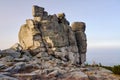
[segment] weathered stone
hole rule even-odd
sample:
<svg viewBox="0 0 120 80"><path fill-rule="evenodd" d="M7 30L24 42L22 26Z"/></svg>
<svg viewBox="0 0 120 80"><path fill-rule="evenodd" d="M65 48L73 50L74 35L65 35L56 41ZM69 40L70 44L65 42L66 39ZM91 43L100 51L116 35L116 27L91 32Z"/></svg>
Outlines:
<svg viewBox="0 0 120 80"><path fill-rule="evenodd" d="M32 58L32 55L30 54L31 53L26 50L22 50L21 52L22 56L20 57L23 57L25 55L29 57L30 58Z"/></svg>
<svg viewBox="0 0 120 80"><path fill-rule="evenodd" d="M18 52L19 52L23 49L21 45L18 43L14 44L10 49L12 49Z"/></svg>
<svg viewBox="0 0 120 80"><path fill-rule="evenodd" d="M69 46L67 49L69 52L78 53L78 47L76 46Z"/></svg>
<svg viewBox="0 0 120 80"><path fill-rule="evenodd" d="M41 44L39 44L35 45L37 44L35 44L33 38L34 40L34 36L40 34L40 32L35 25L36 24L32 21L34 20L29 20L31 19L27 20L26 19L26 24L21 27L19 34L19 39L20 45L24 48L22 49L26 49L35 48L33 47L37 48L35 47Z"/></svg>
<svg viewBox="0 0 120 80"><path fill-rule="evenodd" d="M0 72L0 76L1 75L11 76L12 74L8 72Z"/></svg>
<svg viewBox="0 0 120 80"><path fill-rule="evenodd" d="M0 70L5 68L7 66L5 64L1 64L0 62Z"/></svg>
<svg viewBox="0 0 120 80"><path fill-rule="evenodd" d="M0 64L1 64L5 65L2 67L1 65L1 69L5 69L9 67L14 65L15 62L11 61L13 62L8 62L4 60L0 60Z"/></svg>
<svg viewBox="0 0 120 80"><path fill-rule="evenodd" d="M77 53L75 53L69 52L68 54L70 62L72 63L70 64L74 64L78 63L77 58Z"/></svg>
<svg viewBox="0 0 120 80"><path fill-rule="evenodd" d="M74 72L76 71L70 73L66 76L65 80L89 80L88 76L84 73L80 71L78 72L79 71Z"/></svg>
<svg viewBox="0 0 120 80"><path fill-rule="evenodd" d="M49 77L57 77L61 75L61 73L57 70L56 70L52 72L47 75Z"/></svg>
<svg viewBox="0 0 120 80"><path fill-rule="evenodd" d="M59 23L63 23L69 25L69 23L65 18L65 14L64 13L60 13L56 16L58 17L58 21Z"/></svg>
<svg viewBox="0 0 120 80"><path fill-rule="evenodd" d="M16 63L15 65L8 68L3 71L5 71L13 73L16 73L20 71L21 70L25 69L25 63L23 62L18 62L20 63Z"/></svg>
<svg viewBox="0 0 120 80"><path fill-rule="evenodd" d="M56 14L52 15L50 15L49 14L48 19L54 23L57 22L58 24L58 18Z"/></svg>
<svg viewBox="0 0 120 80"><path fill-rule="evenodd" d="M21 55L21 53L16 51L17 50L11 49L5 49L7 50L2 50L1 55L2 57L9 56L13 57L14 58L19 58Z"/></svg>
<svg viewBox="0 0 120 80"><path fill-rule="evenodd" d="M14 61L17 62L25 62L26 60L24 57L22 58L15 58Z"/></svg>
<svg viewBox="0 0 120 80"><path fill-rule="evenodd" d="M66 61L71 62L75 64L81 63L80 64L84 63L86 59L83 59L83 58L87 58L85 56L83 57L82 58L83 60L81 60L81 55L80 55L81 53L84 54L86 53L86 41L85 32L84 34L85 28L85 23L81 22L76 22L74 23L72 29L69 25L69 23L65 17L65 14L63 13L61 13L56 16L56 14L52 15L48 15L48 14L45 10L44 12L44 8L40 7L35 5L34 7L33 5L33 15L34 19L33 20L31 19L26 20L26 24L21 27L19 34L19 40L20 44L23 48L24 50L28 49L33 56L33 54L35 55L39 53L43 53L45 52L49 55L53 55L54 57L62 60L66 62ZM39 56L42 60L42 55L37 55L37 57ZM78 33L76 33L75 29L77 29L78 27ZM83 32L82 30L83 28L84 30ZM79 55L77 54L80 53Z"/></svg>
<svg viewBox="0 0 120 80"><path fill-rule="evenodd" d="M19 80L17 78L11 77L1 74L0 75L0 80Z"/></svg>
<svg viewBox="0 0 120 80"><path fill-rule="evenodd" d="M45 10L43 13L43 18L41 19L45 20L48 20L48 14Z"/></svg>
<svg viewBox="0 0 120 80"><path fill-rule="evenodd" d="M17 73L19 74L14 74L14 76L18 78L20 80L39 80L41 78L36 76L38 76L38 74L30 73Z"/></svg>
<svg viewBox="0 0 120 80"><path fill-rule="evenodd" d="M1 54L1 49L0 52Z"/></svg>
<svg viewBox="0 0 120 80"><path fill-rule="evenodd" d="M83 22L76 22L72 23L71 27L72 25L72 30L76 32L77 31L83 31L84 32L86 28L85 23Z"/></svg>
<svg viewBox="0 0 120 80"><path fill-rule="evenodd" d="M35 4L32 8L32 14L34 17L38 17L43 16L44 8L40 7L36 5Z"/></svg>
<svg viewBox="0 0 120 80"><path fill-rule="evenodd" d="M68 46L68 40L67 36L66 38L67 34L64 30L64 26L62 24L61 27L58 23L48 22L50 23L46 22L48 23L43 23L40 28L41 31L43 36L44 42L46 46L46 47L50 48L57 47L61 47Z"/></svg>
<svg viewBox="0 0 120 80"><path fill-rule="evenodd" d="M85 29L86 27L84 22L74 22L72 25L72 30L73 30L75 35L78 48L79 55L80 57L79 58L80 64L84 63L86 61L86 57L87 45L87 40L85 32Z"/></svg>
<svg viewBox="0 0 120 80"><path fill-rule="evenodd" d="M2 57L1 60L7 62L13 62L14 61L14 57L10 56L4 56L6 57Z"/></svg>
<svg viewBox="0 0 120 80"><path fill-rule="evenodd" d="M45 57L48 57L48 54L45 52L41 52L35 56L38 58Z"/></svg>
<svg viewBox="0 0 120 80"><path fill-rule="evenodd" d="M86 60L86 54L81 54L80 58L81 60L80 59L81 63L83 63L83 65Z"/></svg>
<svg viewBox="0 0 120 80"><path fill-rule="evenodd" d="M65 14L64 13L60 13L56 16L60 19L61 19L65 18Z"/></svg>

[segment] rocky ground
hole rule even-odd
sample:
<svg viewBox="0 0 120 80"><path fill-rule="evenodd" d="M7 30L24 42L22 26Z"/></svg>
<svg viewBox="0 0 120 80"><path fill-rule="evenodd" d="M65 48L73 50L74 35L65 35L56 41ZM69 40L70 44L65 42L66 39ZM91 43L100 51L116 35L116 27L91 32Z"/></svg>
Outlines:
<svg viewBox="0 0 120 80"><path fill-rule="evenodd" d="M73 65L71 63L60 60L62 59L55 58L55 57L51 55L51 56L45 53L41 54L42 53L33 56L27 51L15 51L14 48L9 48L11 49L8 49L0 51L0 80L120 80L120 76L119 75L115 75L110 71L100 67L89 67Z"/></svg>

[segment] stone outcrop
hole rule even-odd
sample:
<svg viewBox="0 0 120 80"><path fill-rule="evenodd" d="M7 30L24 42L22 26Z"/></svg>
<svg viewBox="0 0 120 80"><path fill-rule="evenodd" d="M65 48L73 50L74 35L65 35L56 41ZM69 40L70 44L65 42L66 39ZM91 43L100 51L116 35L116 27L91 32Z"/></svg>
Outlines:
<svg viewBox="0 0 120 80"><path fill-rule="evenodd" d="M84 63L86 60L86 56L87 44L87 40L85 32L85 29L86 27L84 22L74 22L72 25L72 29L74 32L77 44L78 48L79 56L80 54L79 60L80 58L80 64Z"/></svg>
<svg viewBox="0 0 120 80"><path fill-rule="evenodd" d="M56 14L52 15L48 15L48 14L44 9L44 8L36 6L33 6L33 19L27 19L25 24L21 26L19 33L19 43L17 43L10 48L4 50L0 50L0 80L120 80L120 77L118 77L112 74L112 72L99 67L86 67L82 65L86 60L86 54L87 42L85 32L85 27L86 27L84 22L74 22L71 27L69 24L70 24L65 17L65 13L61 13L57 15Z"/></svg>
<svg viewBox="0 0 120 80"><path fill-rule="evenodd" d="M44 9L44 8L37 6L33 6L32 13L34 18L26 20L26 24L22 25L20 30L19 33L19 40L20 44L23 48L23 50L29 50L33 56L39 53L47 52L47 54L52 55L55 57L67 62L71 62L69 63L74 64L80 65L85 62L86 58L85 54L86 52L86 39L85 32L84 34L85 28L83 32L81 27L83 27L84 29L85 24L84 22L84 25L81 25L81 22L76 22L72 28L71 27L69 24L69 23L65 17L65 14L63 13L61 13L57 15L56 14L52 15L48 15L48 14ZM77 31L77 28L79 28L79 31ZM72 29L73 27L73 31ZM75 27L75 31L74 29Z"/></svg>

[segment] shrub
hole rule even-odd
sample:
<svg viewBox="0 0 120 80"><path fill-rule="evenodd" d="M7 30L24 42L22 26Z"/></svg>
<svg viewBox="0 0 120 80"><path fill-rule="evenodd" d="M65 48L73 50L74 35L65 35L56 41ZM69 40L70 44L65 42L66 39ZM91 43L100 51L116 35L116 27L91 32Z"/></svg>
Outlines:
<svg viewBox="0 0 120 80"><path fill-rule="evenodd" d="M116 65L112 68L112 72L115 74L119 74L120 76L120 65Z"/></svg>
<svg viewBox="0 0 120 80"><path fill-rule="evenodd" d="M112 71L115 75L116 74L120 75L120 65L116 65L112 67L108 66L100 66L102 67Z"/></svg>
<svg viewBox="0 0 120 80"><path fill-rule="evenodd" d="M112 71L113 68L109 66L100 66L104 68Z"/></svg>

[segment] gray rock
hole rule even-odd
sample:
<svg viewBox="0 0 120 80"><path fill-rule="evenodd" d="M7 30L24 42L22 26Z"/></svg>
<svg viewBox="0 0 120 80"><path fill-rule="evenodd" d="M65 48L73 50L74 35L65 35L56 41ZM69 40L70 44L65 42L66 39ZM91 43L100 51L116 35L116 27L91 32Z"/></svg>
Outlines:
<svg viewBox="0 0 120 80"><path fill-rule="evenodd" d="M34 17L36 17L43 16L44 8L40 7L36 5L35 4L32 8L32 13Z"/></svg>
<svg viewBox="0 0 120 80"><path fill-rule="evenodd" d="M43 71L39 69L40 70L36 70L30 73L35 74L41 75L43 72Z"/></svg>
<svg viewBox="0 0 120 80"><path fill-rule="evenodd" d="M21 53L16 51L17 50L11 49L5 49L7 50L2 50L1 54L3 57L6 56L10 56L15 58L19 58L21 55Z"/></svg>
<svg viewBox="0 0 120 80"><path fill-rule="evenodd" d="M22 55L25 55L31 58L32 58L32 55L30 53L30 51L29 53L26 49L25 51L22 51Z"/></svg>
<svg viewBox="0 0 120 80"><path fill-rule="evenodd" d="M25 77L31 77L32 75L32 77L36 75L37 74L31 73L20 73L22 74L17 73L19 74L14 74L14 76L20 77L18 76Z"/></svg>
<svg viewBox="0 0 120 80"><path fill-rule="evenodd" d="M67 60L65 57L69 54L66 52L55 52L54 55L55 53L55 57L59 58L64 61L68 61Z"/></svg>
<svg viewBox="0 0 120 80"><path fill-rule="evenodd" d="M70 52L68 53L71 64L75 64L76 62L77 57L75 57L75 53Z"/></svg>
<svg viewBox="0 0 120 80"><path fill-rule="evenodd" d="M21 57L25 59L25 61L29 61L32 60L32 57L25 55L24 55Z"/></svg>
<svg viewBox="0 0 120 80"><path fill-rule="evenodd" d="M80 71L78 71L74 72L76 71L69 73L64 76L66 76L65 80L67 79L68 80L89 80L88 76L84 73Z"/></svg>
<svg viewBox="0 0 120 80"><path fill-rule="evenodd" d="M27 61L25 57L21 58L15 58L14 61L17 62L23 62Z"/></svg>
<svg viewBox="0 0 120 80"><path fill-rule="evenodd" d="M19 58L15 58L14 61L19 62L24 62L32 60L32 55L27 51L21 51L21 57Z"/></svg>
<svg viewBox="0 0 120 80"><path fill-rule="evenodd" d="M15 64L15 62L14 61L10 62L6 61L3 59L4 60L0 60L0 64L4 65L3 68L4 69L5 69ZM1 65L1 67L2 67L2 66Z"/></svg>
<svg viewBox="0 0 120 80"><path fill-rule="evenodd" d="M6 68L6 65L1 63L0 64L0 70Z"/></svg>
<svg viewBox="0 0 120 80"><path fill-rule="evenodd" d="M56 16L56 14L52 15L48 15L48 14L45 10L44 12L44 8L34 5L32 9L32 12L34 19L28 19L25 24L21 26L21 28L19 32L19 42L23 49L24 50L29 50L31 54L32 55L37 57L40 59L41 59L45 60L45 56L47 55L43 53L47 53L49 57L50 54L51 55L58 59L60 59L64 61L65 62L70 62L76 64L81 64L85 62L86 60L86 56L85 56L87 44L86 41L86 36L84 32L85 32L85 23L81 22L76 22L72 25L72 29L69 25L69 22L68 22L64 13L61 13ZM48 57L46 57L46 60L47 60ZM79 54L79 55L77 54L78 52ZM83 54L85 55L80 55ZM70 52L70 56L69 54ZM77 57L78 56L80 57Z"/></svg>
<svg viewBox="0 0 120 80"><path fill-rule="evenodd" d="M12 74L8 72L0 72L0 75L12 76Z"/></svg>
<svg viewBox="0 0 120 80"><path fill-rule="evenodd" d="M65 21L61 24L60 24L56 21L58 20L56 15L52 15L51 18L53 20L44 21L40 21L41 23L41 27L40 25L34 25L34 20L33 23L31 19L31 21L29 20L26 21L30 21L26 23L27 24L22 26L20 31L19 34L20 43L21 45L23 41L24 43L26 46L26 48L31 47L36 47L38 46L34 46L33 44L35 40L36 39L34 39L37 34L35 33L34 32L34 37L32 34L28 33L30 34L28 36L27 33L26 34L27 36L25 37L25 35L23 35L25 30L27 30L32 33L34 29L35 27L36 26L40 32L41 34L42 32L42 36L40 36L41 39L39 40L44 41L43 42L46 46L47 47L61 46L59 47L67 46L68 44L68 39L69 38L65 37L69 35L68 30L68 29L71 27L66 24L65 25ZM37 6L33 6L33 15L34 17L39 15L40 16L45 16L43 15L42 15L44 11L44 8L42 8ZM64 16L61 18L65 20L65 16ZM27 27L28 27L32 28L29 30L30 29L27 29ZM40 44L40 42L40 41L37 43ZM26 45L29 43L29 46ZM74 34L70 34L71 36ZM42 47L40 45L38 47ZM33 30L31 32L30 30ZM38 30L34 31L36 32ZM28 25L31 24L30 26ZM75 43L74 40L73 42ZM24 38L24 37L26 38L25 39ZM21 40L23 39L24 39L24 40ZM28 41L27 39L28 39L29 39ZM26 39L27 41L26 43ZM22 29L23 28L25 29ZM75 38L74 39L75 41Z"/></svg>
<svg viewBox="0 0 120 80"><path fill-rule="evenodd" d="M0 75L0 80L19 80L17 78L11 77L1 74Z"/></svg>
<svg viewBox="0 0 120 80"><path fill-rule="evenodd" d="M14 65L4 70L5 71L13 73L16 73L20 71L21 70L25 69L26 67L25 66L25 62L20 62L18 63L17 63Z"/></svg>
<svg viewBox="0 0 120 80"><path fill-rule="evenodd" d="M48 53L44 52L41 52L37 54L36 57L39 58L44 57L48 57Z"/></svg>
<svg viewBox="0 0 120 80"><path fill-rule="evenodd" d="M89 79L92 80L106 80L104 79L111 80L106 78L105 78L99 75L93 75L89 76Z"/></svg>
<svg viewBox="0 0 120 80"><path fill-rule="evenodd" d="M1 56L1 52L2 52L0 49L0 54Z"/></svg>
<svg viewBox="0 0 120 80"><path fill-rule="evenodd" d="M14 61L14 57L10 56L4 56L6 57L2 57L1 60L7 62L13 62Z"/></svg>
<svg viewBox="0 0 120 80"><path fill-rule="evenodd" d="M14 49L15 51L19 52L23 49L21 45L18 43L14 44L10 49Z"/></svg>
<svg viewBox="0 0 120 80"><path fill-rule="evenodd" d="M57 77L61 75L58 70L54 70L54 71L48 74L47 76L50 77L48 76L53 77Z"/></svg>
<svg viewBox="0 0 120 80"><path fill-rule="evenodd" d="M84 22L74 22L72 25L72 30L73 30L75 35L78 48L79 55L80 57L79 56L79 61L80 63L78 64L81 64L85 62L86 61L86 57L87 45L87 40L85 32L85 29L86 27Z"/></svg>
<svg viewBox="0 0 120 80"><path fill-rule="evenodd" d="M74 32L79 31L83 31L84 32L86 28L86 26L84 22L76 22L72 23L71 27L72 25L72 29Z"/></svg>

